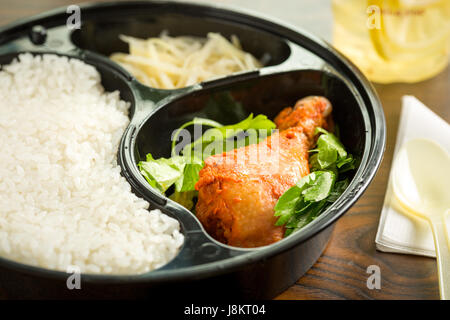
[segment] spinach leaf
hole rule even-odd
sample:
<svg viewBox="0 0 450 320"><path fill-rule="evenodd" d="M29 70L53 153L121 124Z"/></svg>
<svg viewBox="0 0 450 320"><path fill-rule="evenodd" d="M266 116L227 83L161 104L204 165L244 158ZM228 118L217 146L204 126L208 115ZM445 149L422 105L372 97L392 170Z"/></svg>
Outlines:
<svg viewBox="0 0 450 320"><path fill-rule="evenodd" d="M337 181L335 184L329 195L326 200L329 202L335 202L345 190L348 187L349 183L348 179L343 179L345 180Z"/></svg>
<svg viewBox="0 0 450 320"><path fill-rule="evenodd" d="M326 169L332 165L340 160L347 158L347 153L344 147L337 137L331 133L322 128L318 127L315 134L322 133L317 140L317 144L315 149L310 150L310 152L318 152L315 161L317 161L317 164L320 169Z"/></svg>
<svg viewBox="0 0 450 320"><path fill-rule="evenodd" d="M285 225L285 236L289 235L305 226L319 216L322 211L331 203L337 200L348 186L349 182L347 178L339 180L341 174L348 171L353 170L357 167L357 160L350 154L345 149L343 145L335 135L321 128L316 128L316 134L320 134L317 140L315 148L311 149L309 162L311 173L298 181L296 185L287 190L279 199L275 207L275 216L279 217L276 222L277 226Z"/></svg>
<svg viewBox="0 0 450 320"><path fill-rule="evenodd" d="M354 158L350 153L347 157L347 158L339 160L336 164L337 167L339 171L339 173L343 173L348 171L355 170L357 167L359 159L358 158Z"/></svg>
<svg viewBox="0 0 450 320"><path fill-rule="evenodd" d="M275 213L274 215L279 217L277 220L275 225L280 226L286 224L286 228L295 225L295 229L299 224L299 220L304 221L302 217L307 215L314 217L317 210L317 204L327 198L331 191L335 180L335 176L333 172L329 171L315 171L304 177L295 185L286 191L279 199L274 209Z"/></svg>
<svg viewBox="0 0 450 320"><path fill-rule="evenodd" d="M316 202L320 201L326 198L330 193L335 181L335 174L330 171L317 171L313 172L298 182L296 185L303 189L302 194L305 201L309 201ZM308 180L305 183L304 180Z"/></svg>
<svg viewBox="0 0 450 320"><path fill-rule="evenodd" d="M278 200L274 208L275 212L274 215L279 217L274 225L280 226L285 224L295 212L295 207L297 202L301 199L301 195L302 189L296 185L295 185L289 189L285 192L283 194Z"/></svg>
<svg viewBox="0 0 450 320"><path fill-rule="evenodd" d="M305 226L319 215L320 211L326 204L326 200L322 200L318 202L310 202L306 211L301 213L296 213L286 225L287 228L290 228L299 229Z"/></svg>

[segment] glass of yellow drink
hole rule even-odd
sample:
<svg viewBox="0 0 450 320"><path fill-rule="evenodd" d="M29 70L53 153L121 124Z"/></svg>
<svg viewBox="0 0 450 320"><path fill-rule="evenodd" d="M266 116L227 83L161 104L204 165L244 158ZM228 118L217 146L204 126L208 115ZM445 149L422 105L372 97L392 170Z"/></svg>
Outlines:
<svg viewBox="0 0 450 320"><path fill-rule="evenodd" d="M333 37L334 46L356 64L371 81L382 83L401 82L417 82L433 77L444 69L448 65L449 59L450 37L450 0L332 0L334 20Z"/></svg>

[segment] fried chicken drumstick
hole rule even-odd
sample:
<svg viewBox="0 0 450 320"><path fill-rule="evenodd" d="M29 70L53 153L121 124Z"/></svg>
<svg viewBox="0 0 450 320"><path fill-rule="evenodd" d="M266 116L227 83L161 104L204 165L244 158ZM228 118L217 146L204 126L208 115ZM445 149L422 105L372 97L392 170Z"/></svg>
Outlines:
<svg viewBox="0 0 450 320"><path fill-rule="evenodd" d="M282 239L284 232L284 226L275 226L274 208L281 195L303 177L309 174L308 151L314 143L314 131L317 126L329 129L331 122L331 104L326 98L318 96L311 96L299 100L294 107L288 107L281 111L274 120L279 130L266 139L259 143L236 149L209 157L205 161L205 165L199 174L200 178L195 187L199 192L196 208L196 214L208 233L216 239L228 245L240 247L256 247L270 244Z"/></svg>

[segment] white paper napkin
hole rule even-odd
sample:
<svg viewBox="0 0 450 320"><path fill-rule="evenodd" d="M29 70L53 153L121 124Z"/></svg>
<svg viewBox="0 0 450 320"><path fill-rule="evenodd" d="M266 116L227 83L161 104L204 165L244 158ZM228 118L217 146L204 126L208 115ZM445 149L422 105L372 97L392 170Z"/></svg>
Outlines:
<svg viewBox="0 0 450 320"><path fill-rule="evenodd" d="M421 219L403 213L396 209L396 202L393 196L391 183L392 169L391 171L384 203L382 210L375 242L378 250L388 252L412 254L435 257L434 243L432 233L428 223ZM432 140L436 142L450 153L450 125L445 121L434 113L413 96L404 96L402 100L402 108L400 121L394 153L395 160L397 153L404 143L415 138L424 138ZM450 217L447 217L447 232L450 233ZM434 168L426 168L430 171Z"/></svg>

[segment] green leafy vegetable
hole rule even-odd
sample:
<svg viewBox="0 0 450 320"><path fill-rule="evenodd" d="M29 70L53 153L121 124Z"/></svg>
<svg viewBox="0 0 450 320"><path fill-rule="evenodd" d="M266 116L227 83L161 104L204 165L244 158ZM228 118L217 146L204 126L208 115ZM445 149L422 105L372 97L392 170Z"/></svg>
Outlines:
<svg viewBox="0 0 450 320"><path fill-rule="evenodd" d="M191 121L187 122L177 129L172 140L172 152L174 151L178 136L183 129L192 125L203 125L211 127L216 128L222 127L223 126L219 123L215 121L209 119L199 118L195 118Z"/></svg>
<svg viewBox="0 0 450 320"><path fill-rule="evenodd" d="M202 162L194 158L190 159L182 156L176 156L169 158L160 158L155 160L149 152L146 157L146 161L139 161L138 166L141 172L146 179L152 186L156 186L161 192L164 192L175 183L176 191L184 191L193 190L192 184L192 180L195 180L203 164Z"/></svg>
<svg viewBox="0 0 450 320"><path fill-rule="evenodd" d="M279 226L284 225L292 216L295 213L296 205L301 199L301 192L302 192L301 188L296 185L287 190L278 200L274 208L275 212L275 216L279 217L274 225Z"/></svg>
<svg viewBox="0 0 450 320"><path fill-rule="evenodd" d="M168 159L164 158L161 158L157 160L153 159L152 155L149 153L146 157L146 161L142 161L138 163L140 171L152 187L157 189L163 193L173 184L177 182L183 174L183 171L186 163L185 158L180 156L172 157Z"/></svg>
<svg viewBox="0 0 450 320"><path fill-rule="evenodd" d="M348 187L349 183L348 179L344 179L335 183L334 187L331 191L329 195L326 200L331 203L336 201L345 190Z"/></svg>
<svg viewBox="0 0 450 320"><path fill-rule="evenodd" d="M175 184L176 188L175 190L178 192L182 192L191 191L195 190L195 185L199 178L199 173L202 168L204 164L200 161L201 162L193 163L187 163L184 168L183 174L180 178Z"/></svg>
<svg viewBox="0 0 450 320"><path fill-rule="evenodd" d="M326 205L326 200L322 200L318 202L312 202L308 204L307 209L301 212L296 212L294 217L290 219L286 226L286 231L285 236L286 236L302 228L311 222L317 217L318 217L321 212Z"/></svg>
<svg viewBox="0 0 450 320"><path fill-rule="evenodd" d="M235 124L225 126L213 120L202 118L196 118L184 124L175 132L172 143L172 157L155 159L151 154L147 154L146 161L139 161L138 166L141 173L146 179L150 185L162 193L166 193L172 185L175 191L170 195L171 199L181 204L187 208L192 210L194 204L193 199L198 195L195 189L195 185L199 178L199 173L204 165L203 159L210 155L236 148L237 145L242 146L258 142L260 130L267 130L263 138L271 134L272 130L276 127L274 123L265 116L260 114L254 117L252 113L245 119ZM193 125L199 125L211 127L200 138L189 144L183 147L181 155L176 155L175 149L178 138L182 130ZM243 135L249 129L254 129L253 133ZM240 144L237 140L242 139Z"/></svg>
<svg viewBox="0 0 450 320"><path fill-rule="evenodd" d="M310 174L302 178L297 184L286 191L279 199L275 207L275 214L278 218L275 225L280 226L285 225L285 237L302 228L318 217L323 210L330 204L338 199L348 186L349 182L347 178L340 179L343 173L355 169L357 165L354 157L346 151L343 145L336 136L321 128L316 128L316 134L320 133L315 148L309 151L312 153L309 160L311 170Z"/></svg>
<svg viewBox="0 0 450 320"><path fill-rule="evenodd" d="M189 210L192 210L194 207L194 198L197 197L198 193L197 191L188 191L184 192L175 192L171 195L168 197L172 200L178 203L183 206Z"/></svg>
<svg viewBox="0 0 450 320"><path fill-rule="evenodd" d="M316 171L309 175L310 179L309 183L305 184L304 189L302 193L305 201L313 202L317 202L322 200L326 198L330 193L335 181L335 174L330 171Z"/></svg>
<svg viewBox="0 0 450 320"><path fill-rule="evenodd" d="M338 169L341 174L348 171L353 170L357 168L357 159L355 159L350 153L347 158L339 160L336 164L336 165Z"/></svg>
<svg viewBox="0 0 450 320"><path fill-rule="evenodd" d="M317 141L317 145L315 149L310 150L310 152L317 152L317 156L316 160L318 164L321 169L325 169L329 167L339 161L347 158L347 153L344 147L337 137L331 133L327 132L325 129L318 127L315 134L322 133L319 137Z"/></svg>
<svg viewBox="0 0 450 320"><path fill-rule="evenodd" d="M206 130L200 138L182 148L182 154L188 156L193 155L203 160L208 156L223 152L241 146L245 146L252 142L257 144L259 133L265 132L264 138L271 134L272 130L277 126L264 115L258 115L255 117L251 114L245 119L238 123L230 125L223 125L209 119L195 118L191 121L186 123L179 128L175 134L172 143L172 154L174 155L177 140L181 130L193 125L204 125L212 128ZM251 128L257 136L251 139ZM250 134L242 135L248 129ZM240 139L245 139L239 144Z"/></svg>
<svg viewBox="0 0 450 320"><path fill-rule="evenodd" d="M279 199L275 207L275 215L280 217L275 224L278 226L287 223L286 228L290 225L297 225L296 221L290 221L291 218L297 217L297 219L306 214L316 207L313 203L317 203L327 198L331 191L335 181L335 174L330 171L315 171L301 179L297 184L286 191Z"/></svg>

